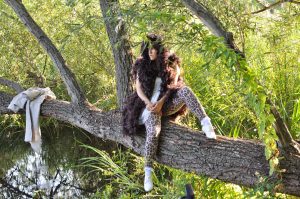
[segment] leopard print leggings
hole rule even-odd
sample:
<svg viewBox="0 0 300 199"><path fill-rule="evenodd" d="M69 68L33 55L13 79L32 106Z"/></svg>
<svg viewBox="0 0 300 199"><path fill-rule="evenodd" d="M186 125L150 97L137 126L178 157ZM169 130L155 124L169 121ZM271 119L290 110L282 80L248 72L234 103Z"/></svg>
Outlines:
<svg viewBox="0 0 300 199"><path fill-rule="evenodd" d="M175 96L169 102L164 104L162 108L162 115L165 116L171 115L175 113L180 110L185 103L188 108L200 121L207 116L204 109L199 101L193 92L187 85L178 90ZM156 153L158 144L158 140L161 129L161 115L151 112L149 116L145 122L146 132L146 141L144 154L145 158L145 166L152 167L153 162L153 158Z"/></svg>

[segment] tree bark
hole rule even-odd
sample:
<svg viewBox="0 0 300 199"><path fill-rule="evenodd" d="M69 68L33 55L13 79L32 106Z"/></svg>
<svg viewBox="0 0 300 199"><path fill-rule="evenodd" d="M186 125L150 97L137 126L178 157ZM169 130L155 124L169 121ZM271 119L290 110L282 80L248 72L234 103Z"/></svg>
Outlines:
<svg viewBox="0 0 300 199"><path fill-rule="evenodd" d="M23 87L17 83L3 78L1 76L0 78L0 84L7 86L13 89L18 93L22 92L23 91L24 91Z"/></svg>
<svg viewBox="0 0 300 199"><path fill-rule="evenodd" d="M133 63L131 49L126 29L125 24L120 14L120 9L118 0L100 0L100 5L102 13L106 27L107 32L111 45L114 57L115 68L117 88L118 104L120 108L122 108L125 100L128 95L133 91L132 81L130 78L130 72L132 64Z"/></svg>
<svg viewBox="0 0 300 199"><path fill-rule="evenodd" d="M232 183L249 187L255 187L259 182L259 176L263 177L267 177L269 172L269 165L264 154L264 146L260 141L254 140L238 139L228 138L224 136L217 136L217 140L213 140L207 139L203 133L172 123L164 121L162 125L162 129L158 151L156 159L159 163L188 172L193 172L199 175L205 175L209 177ZM61 121L66 122L83 129L100 138L117 142L143 156L145 138L144 133L131 137L122 134L121 119L121 113L117 110L103 112L94 107L87 108L75 105L66 101L52 100L45 100L41 107L41 115L47 117L51 117ZM278 186L276 191L293 195L300 196L300 156L293 155L281 162L281 168L286 170L282 175L283 183ZM13 96L0 91L0 114L15 114L6 108L11 100ZM278 177L272 176L272 181L278 180ZM19 114L25 112L21 111Z"/></svg>
<svg viewBox="0 0 300 199"><path fill-rule="evenodd" d="M243 57L245 57L244 53L241 52L234 42L233 34L230 32L226 31L226 30L218 18L213 15L212 12L207 9L204 5L200 3L195 0L182 0L183 4L195 15L200 19L203 23L215 36L219 37L223 37L227 46L235 51L235 52Z"/></svg>

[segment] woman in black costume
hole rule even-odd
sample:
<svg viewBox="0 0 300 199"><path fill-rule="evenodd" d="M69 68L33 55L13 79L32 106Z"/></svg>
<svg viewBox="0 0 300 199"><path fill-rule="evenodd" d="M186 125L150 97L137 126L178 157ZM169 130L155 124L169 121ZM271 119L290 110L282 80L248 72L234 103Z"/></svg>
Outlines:
<svg viewBox="0 0 300 199"><path fill-rule="evenodd" d="M191 89L185 84L181 75L180 66L180 59L174 53L170 53L163 45L161 36L154 34L147 34L148 42L142 42L141 51L141 55L134 64L132 70L132 74L133 78L136 82L136 91L127 98L122 114L123 118L123 132L126 134L135 134L144 125L146 128L146 140L144 156L145 156L145 174L144 187L145 191L150 191L153 187L152 177L151 176L153 159L157 150L158 140L161 129L161 117L166 116L175 121L181 116L186 114L187 108L196 115L200 122L203 130L208 138L217 139L209 118L199 101Z"/></svg>

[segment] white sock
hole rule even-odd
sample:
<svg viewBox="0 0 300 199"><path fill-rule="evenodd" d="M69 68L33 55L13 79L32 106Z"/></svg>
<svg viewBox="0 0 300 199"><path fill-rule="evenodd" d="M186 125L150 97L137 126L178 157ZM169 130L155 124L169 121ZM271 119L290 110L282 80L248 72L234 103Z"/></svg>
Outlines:
<svg viewBox="0 0 300 199"><path fill-rule="evenodd" d="M153 189L152 175L152 171L153 169L151 167L147 166L144 169L145 173L144 186L145 191L147 192Z"/></svg>
<svg viewBox="0 0 300 199"><path fill-rule="evenodd" d="M208 139L209 138L216 139L216 136L212 125L209 117L207 116L201 120L202 130L206 135Z"/></svg>

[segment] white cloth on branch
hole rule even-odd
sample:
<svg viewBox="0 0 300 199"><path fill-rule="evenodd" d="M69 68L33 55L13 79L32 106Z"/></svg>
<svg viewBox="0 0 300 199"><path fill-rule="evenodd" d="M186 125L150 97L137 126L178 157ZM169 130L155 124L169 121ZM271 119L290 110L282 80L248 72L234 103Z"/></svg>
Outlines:
<svg viewBox="0 0 300 199"><path fill-rule="evenodd" d="M13 98L8 107L8 109L9 109L15 112L15 113L19 111L19 109L23 109L26 102L26 118L25 141L30 143L34 151L39 152L41 151L41 144L42 144L40 127L39 125L39 121L40 107L44 99L56 99L56 98L55 94L51 91L49 87L44 88L32 87L28 89L27 90L20 93Z"/></svg>

